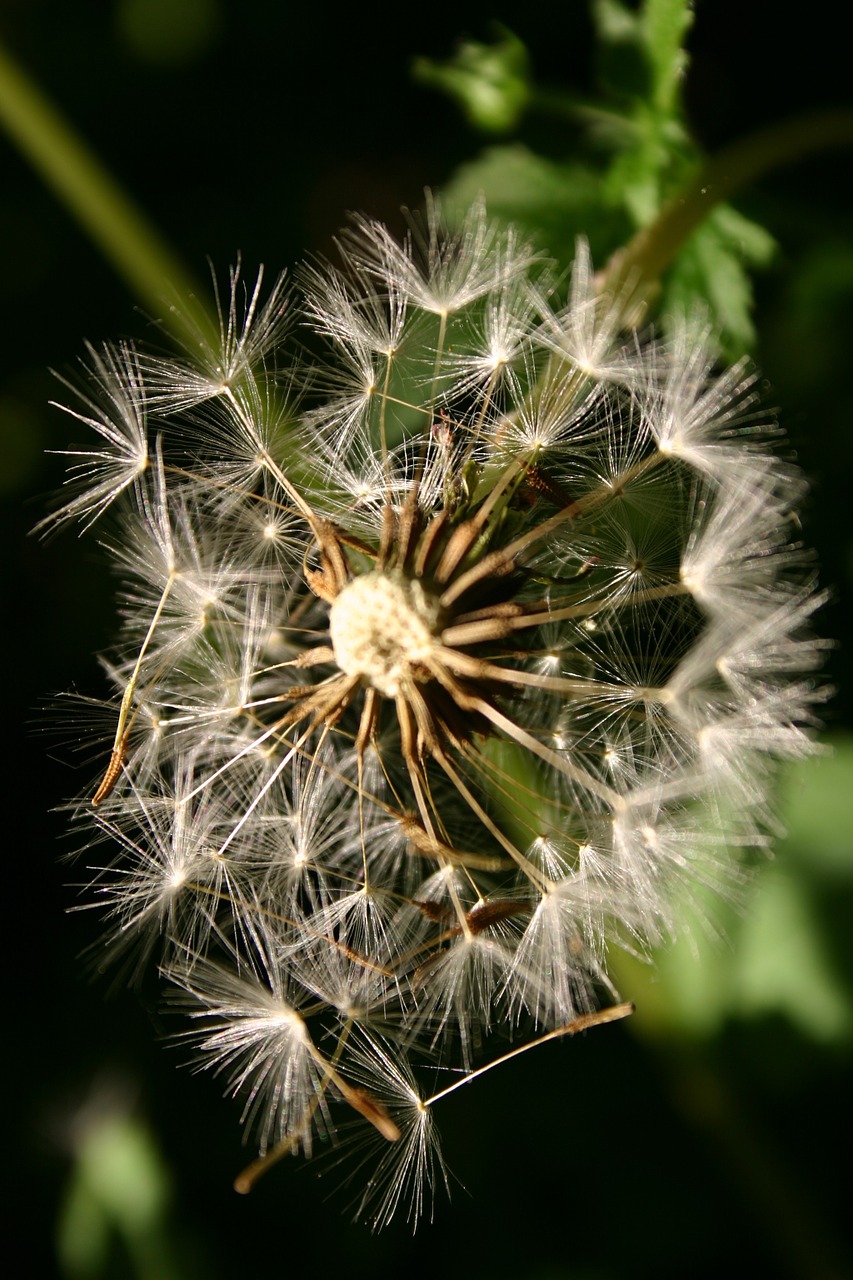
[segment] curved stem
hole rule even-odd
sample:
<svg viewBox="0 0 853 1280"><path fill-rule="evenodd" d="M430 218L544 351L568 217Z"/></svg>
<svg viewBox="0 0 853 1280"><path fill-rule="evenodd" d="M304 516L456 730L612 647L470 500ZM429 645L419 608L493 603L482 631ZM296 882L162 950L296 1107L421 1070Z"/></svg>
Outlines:
<svg viewBox="0 0 853 1280"><path fill-rule="evenodd" d="M169 326L179 339L198 341L198 332L216 334L210 315L198 300L198 290L173 252L44 95L0 45L0 122L23 154L69 210L142 303Z"/></svg>

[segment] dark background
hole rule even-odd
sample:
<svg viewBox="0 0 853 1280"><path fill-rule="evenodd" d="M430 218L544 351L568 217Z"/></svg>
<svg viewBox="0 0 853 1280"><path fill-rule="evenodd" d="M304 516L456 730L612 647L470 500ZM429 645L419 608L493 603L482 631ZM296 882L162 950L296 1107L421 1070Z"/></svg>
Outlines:
<svg viewBox="0 0 853 1280"><path fill-rule="evenodd" d="M403 1223L377 1238L348 1223L334 1180L290 1160L242 1199L229 1186L244 1161L235 1106L221 1100L219 1082L175 1069L182 1055L160 1043L169 1026L152 988L107 997L104 982L89 985L77 957L98 932L92 917L71 913L79 870L62 863L64 818L53 810L94 772L48 734L50 696L63 689L100 690L96 654L110 643L115 608L94 538L78 545L72 532L45 544L27 536L61 477L61 462L42 454L65 443L68 421L45 405L57 391L47 369L70 367L86 340L145 335L147 323L126 287L11 145L0 135L0 414L3 436L4 643L7 825L4 912L7 1200L35 1276L57 1274L52 1250L57 1216L72 1168L74 1117L94 1094L116 1085L146 1120L172 1174L170 1222L183 1278L308 1273L386 1277L440 1270L451 1275L550 1277L711 1277L736 1265L755 1276L850 1274L847 1159L850 1045L815 1046L781 1019L730 1025L702 1051L648 1045L621 1025L533 1053L453 1097L439 1115L449 1165L464 1183L413 1239ZM526 42L541 83L591 90L591 27L586 2L485 6L441 3L381 11L354 5L334 18L328 6L220 0L208 38L179 58L156 55L126 34L132 4L62 0L0 0L1 36L198 276L235 258L276 271L310 252L325 252L348 210L359 209L401 228L400 205L415 206L483 144L451 103L412 82L413 55L449 56L458 36L488 37L497 18ZM853 294L849 151L817 156L744 192L737 206L766 224L781 245L773 266L757 281L759 356L801 464L814 482L804 537L818 549L835 598L820 620L823 634L843 639L850 624ZM698 4L686 101L697 138L711 150L768 121L850 99L849 51L826 6L786 27L773 5L706 1ZM849 644L830 658L838 694L825 713L830 732L852 726ZM555 155L571 153L572 140L552 126L534 140ZM134 1275L120 1254L110 1275Z"/></svg>

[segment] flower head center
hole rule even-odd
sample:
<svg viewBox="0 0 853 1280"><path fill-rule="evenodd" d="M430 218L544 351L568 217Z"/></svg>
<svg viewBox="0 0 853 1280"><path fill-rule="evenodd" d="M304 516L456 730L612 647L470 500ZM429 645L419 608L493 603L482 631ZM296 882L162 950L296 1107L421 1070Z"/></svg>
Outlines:
<svg viewBox="0 0 853 1280"><path fill-rule="evenodd" d="M356 577L340 592L331 607L329 621L331 640L338 666L346 675L361 676L386 697L396 697L404 679L424 679L424 666L434 649L440 608L437 600L428 593L419 582L396 570L376 570Z"/></svg>

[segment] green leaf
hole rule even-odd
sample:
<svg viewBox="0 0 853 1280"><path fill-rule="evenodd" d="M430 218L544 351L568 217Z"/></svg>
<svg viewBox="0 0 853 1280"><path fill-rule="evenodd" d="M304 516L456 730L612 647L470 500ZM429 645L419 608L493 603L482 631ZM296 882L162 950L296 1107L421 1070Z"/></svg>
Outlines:
<svg viewBox="0 0 853 1280"><path fill-rule="evenodd" d="M648 65L644 50L640 16L620 0L593 0L591 12L597 36L597 75L602 87L612 100L625 103L647 96L649 85Z"/></svg>
<svg viewBox="0 0 853 1280"><path fill-rule="evenodd" d="M641 113L634 119L639 128L636 142L613 160L603 185L604 198L612 205L626 210L635 229L646 225L653 220L661 204L661 175L670 160L670 151L657 135L646 113Z"/></svg>
<svg viewBox="0 0 853 1280"><path fill-rule="evenodd" d="M444 191L443 200L449 219L464 212L479 195L485 197L490 214L502 220L514 222L541 249L564 261L573 257L576 238L580 235L588 236L595 261L602 262L623 240L629 229L622 211L603 208L600 171L581 161L557 162L535 154L521 144L487 148L478 159L460 167Z"/></svg>
<svg viewBox="0 0 853 1280"><path fill-rule="evenodd" d="M525 45L506 27L498 27L500 38L490 45L468 40L462 43L453 57L443 62L418 57L413 64L413 74L416 79L443 92L456 101L471 124L485 132L496 133L508 132L516 128L528 104L531 93L529 59Z"/></svg>
<svg viewBox="0 0 853 1280"><path fill-rule="evenodd" d="M734 962L733 1013L747 1017L775 1013L783 1014L811 1040L828 1043L849 1039L853 1030L853 993L845 988L841 977L834 968L816 907L793 868L781 865L761 876L760 889L741 931Z"/></svg>
<svg viewBox="0 0 853 1280"><path fill-rule="evenodd" d="M77 1280L94 1280L103 1275L108 1257L115 1249L125 1262L122 1273L139 1280L177 1280L181 1273L169 1220L171 1182L167 1168L145 1125L120 1107L106 1108L82 1126L57 1228L57 1247L64 1274Z"/></svg>
<svg viewBox="0 0 853 1280"><path fill-rule="evenodd" d="M612 163L604 185L604 196L611 205L624 207L637 229L653 222L665 198L681 183L696 154L683 121L680 90L688 58L681 44L693 18L685 0L650 0L637 12L630 11L621 0L596 0L594 11L603 54L602 76L612 95L624 103L623 109L631 127L623 132L623 148ZM637 61L642 67L642 74L631 68Z"/></svg>
<svg viewBox="0 0 853 1280"><path fill-rule="evenodd" d="M781 857L790 856L821 872L853 882L853 737L835 739L830 750L787 772L783 780L781 798L788 834L781 846Z"/></svg>
<svg viewBox="0 0 853 1280"><path fill-rule="evenodd" d="M689 58L683 47L684 39L694 19L689 0L645 0L641 23L646 54L651 70L652 88L650 96L655 107L662 115L675 115L680 107L681 87Z"/></svg>
<svg viewBox="0 0 853 1280"><path fill-rule="evenodd" d="M722 352L728 360L734 360L755 348L755 332L752 320L753 292L748 268L767 265L775 250L775 241L763 228L745 218L727 204L716 207L685 244L664 282L661 310L671 315L688 314L701 301L717 334Z"/></svg>
<svg viewBox="0 0 853 1280"><path fill-rule="evenodd" d="M776 860L759 866L740 906L719 907L710 891L696 899L692 920L684 919L680 940L657 956L653 967L641 967L631 961L618 963L619 989L638 1004L637 1027L656 1033L707 1037L718 1033L727 1020L781 1015L806 1038L817 1043L848 1044L853 1040L853 959L850 946L849 909L853 893L853 739L842 738L831 753L815 756L788 768L779 783L780 815L790 834L778 845ZM840 927L835 938L833 912L839 906ZM706 922L713 921L718 935L712 938Z"/></svg>
<svg viewBox="0 0 853 1280"><path fill-rule="evenodd" d="M599 42L599 73L602 83L618 101L633 98L645 100L658 116L677 118L680 114L681 88L688 59L682 43L694 19L689 0L649 0L637 11L620 0L594 0L592 14Z"/></svg>

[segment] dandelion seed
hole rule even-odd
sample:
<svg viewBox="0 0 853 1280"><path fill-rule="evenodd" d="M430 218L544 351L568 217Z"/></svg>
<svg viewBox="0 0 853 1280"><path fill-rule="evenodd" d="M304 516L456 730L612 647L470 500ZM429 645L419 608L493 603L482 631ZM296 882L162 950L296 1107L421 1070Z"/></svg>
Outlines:
<svg viewBox="0 0 853 1280"><path fill-rule="evenodd" d="M112 665L116 738L96 795L76 806L90 856L107 838L118 852L94 873L94 896L107 913L107 948L152 952L195 1015L198 1055L243 1096L263 1154L237 1181L243 1191L282 1154L361 1126L378 1152L373 1173L357 1158L357 1211L381 1227L399 1210L417 1217L443 1167L438 1151L427 1074L452 1065L474 1080L495 1037L522 1046L607 1019L609 946L650 946L671 935L697 886L727 892L743 878L738 852L767 843L773 759L806 753L819 690L810 675L822 654L808 627L819 602L806 555L788 534L802 481L774 455L775 428L756 413L754 379L745 367L716 375L704 340L685 328L666 344L624 333L623 299L597 297L587 249L580 245L567 306L551 305L548 270L513 232L500 233L477 204L453 236L431 204L424 229L400 245L379 225L361 221L341 238L342 267L315 264L301 273L303 322L325 346L315 357L287 344L300 305L277 284L266 302L233 271L218 340L173 360L120 347L89 355L98 390L74 413L103 443L70 457L74 494L52 521L113 519L106 545L123 577L124 640Z"/></svg>
<svg viewBox="0 0 853 1280"><path fill-rule="evenodd" d="M102 442L97 448L67 449L64 454L73 459L66 484L78 493L36 527L43 530L78 519L84 529L100 518L116 499L141 479L149 465L149 443L146 418L147 400L137 353L132 347L123 344L115 349L107 347L101 353L89 346L89 362L82 365L86 389L80 392L84 412L63 407L75 419L96 432ZM92 382L95 388L95 396L87 390ZM67 382L67 386L76 391L74 384Z"/></svg>

